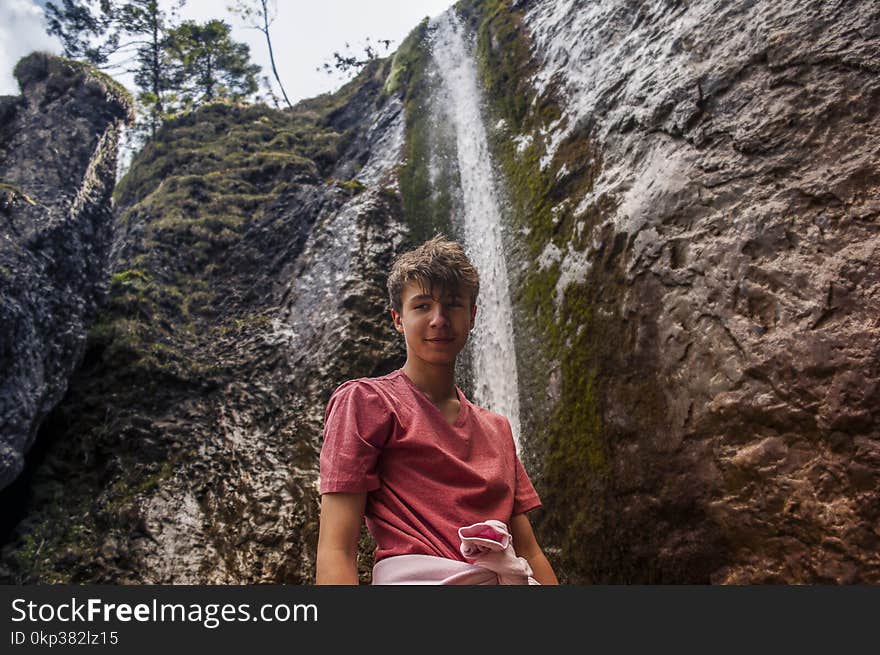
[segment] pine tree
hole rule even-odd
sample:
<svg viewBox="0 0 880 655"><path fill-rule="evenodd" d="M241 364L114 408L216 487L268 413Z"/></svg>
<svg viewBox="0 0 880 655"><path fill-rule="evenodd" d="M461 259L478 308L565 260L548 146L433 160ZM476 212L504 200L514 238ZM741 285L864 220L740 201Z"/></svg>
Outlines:
<svg viewBox="0 0 880 655"><path fill-rule="evenodd" d="M119 33L112 30L114 21L111 0L63 0L60 6L53 2L47 2L45 12L47 23L47 33L60 39L64 56L74 59L86 61L97 66L103 66L107 63L111 55L117 51L119 46Z"/></svg>
<svg viewBox="0 0 880 655"><path fill-rule="evenodd" d="M134 47L134 56L128 71L134 73L134 81L139 90L138 99L147 116L147 127L151 136L155 136L156 132L166 117L165 97L169 86L168 73L163 55L171 28L171 20L167 14L161 10L156 0L128 0L117 9L117 23L133 40L128 45ZM182 7L184 2L180 2L175 9Z"/></svg>
<svg viewBox="0 0 880 655"><path fill-rule="evenodd" d="M178 0L169 12L162 9L157 0L63 0L61 7L51 2L46 4L47 32L57 36L62 42L66 56L91 62L111 74L132 73L137 90L141 113L146 115L146 121L140 121L135 131L148 133L152 137L165 118L164 97L168 87L163 53L174 13L184 5L185 0Z"/></svg>
<svg viewBox="0 0 880 655"><path fill-rule="evenodd" d="M191 21L186 21L170 32L165 53L174 87L179 92L179 101L184 109L192 108L218 98L242 99L258 90L257 76L261 67L250 62L249 46L233 41L230 36L231 27L223 20L212 20L202 24Z"/></svg>

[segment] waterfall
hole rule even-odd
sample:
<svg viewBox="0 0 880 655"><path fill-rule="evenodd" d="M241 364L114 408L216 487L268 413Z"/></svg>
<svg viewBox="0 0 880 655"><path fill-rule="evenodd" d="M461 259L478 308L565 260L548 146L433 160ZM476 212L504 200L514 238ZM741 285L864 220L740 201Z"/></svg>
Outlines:
<svg viewBox="0 0 880 655"><path fill-rule="evenodd" d="M432 20L432 53L440 80L439 89L435 99L440 113L450 121L455 137L458 170L461 183L460 206L463 214L456 221L462 228L464 245L469 257L480 273L481 284L476 325L471 337L474 386L473 394L475 403L506 416L510 423L518 452L520 447L519 395L511 308L501 232L501 219L491 160L480 108L480 94L472 45L465 39L463 26L452 9Z"/></svg>

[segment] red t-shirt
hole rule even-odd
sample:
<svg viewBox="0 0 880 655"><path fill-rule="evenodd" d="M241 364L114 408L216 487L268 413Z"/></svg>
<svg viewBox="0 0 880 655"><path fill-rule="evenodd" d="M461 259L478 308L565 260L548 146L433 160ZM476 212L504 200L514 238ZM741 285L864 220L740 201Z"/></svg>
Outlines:
<svg viewBox="0 0 880 655"><path fill-rule="evenodd" d="M538 507L542 504L515 451L511 430L506 417L471 404L459 389L460 411L457 421L450 426L437 406L400 369L383 377L346 381L335 390L326 407L323 445L320 458L320 492L368 492L365 514L367 526L377 544L375 560L406 554L431 555L465 561L459 550L458 528L494 518L509 524L511 516Z"/></svg>

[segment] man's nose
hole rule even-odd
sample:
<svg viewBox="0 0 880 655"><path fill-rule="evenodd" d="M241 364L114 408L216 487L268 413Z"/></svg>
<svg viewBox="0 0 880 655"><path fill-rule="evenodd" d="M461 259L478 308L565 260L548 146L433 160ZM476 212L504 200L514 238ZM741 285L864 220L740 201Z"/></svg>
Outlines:
<svg viewBox="0 0 880 655"><path fill-rule="evenodd" d="M448 318L444 309L442 305L438 305L432 310L431 321L432 326L448 324Z"/></svg>

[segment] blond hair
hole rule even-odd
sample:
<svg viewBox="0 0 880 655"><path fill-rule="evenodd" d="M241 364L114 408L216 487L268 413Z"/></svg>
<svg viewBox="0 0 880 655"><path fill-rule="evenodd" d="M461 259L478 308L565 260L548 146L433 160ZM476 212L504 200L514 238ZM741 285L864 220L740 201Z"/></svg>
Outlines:
<svg viewBox="0 0 880 655"><path fill-rule="evenodd" d="M387 282L390 304L396 312L401 313L402 305L402 293L406 285L415 282L425 291L433 295L434 287L440 287L446 292L455 295L469 294L471 306L475 305L479 291L479 274L458 242L449 240L441 233L417 247L399 256L393 264Z"/></svg>

